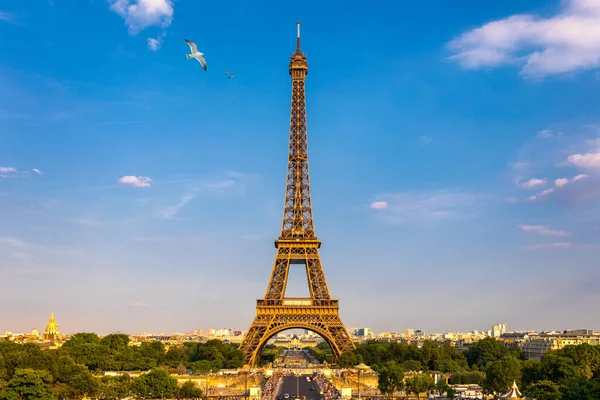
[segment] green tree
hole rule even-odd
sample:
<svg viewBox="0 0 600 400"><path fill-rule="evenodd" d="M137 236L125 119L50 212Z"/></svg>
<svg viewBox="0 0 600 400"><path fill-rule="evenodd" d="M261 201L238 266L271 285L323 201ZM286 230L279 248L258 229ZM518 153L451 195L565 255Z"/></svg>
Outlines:
<svg viewBox="0 0 600 400"><path fill-rule="evenodd" d="M200 398L204 395L203 394L202 390L193 383L195 382L190 381L186 381L182 386L180 389L179 393L179 397L186 399L193 398Z"/></svg>
<svg viewBox="0 0 600 400"><path fill-rule="evenodd" d="M38 371L31 369L17 369L4 391L0 393L0 399L5 400L56 400L51 385L52 378L47 371Z"/></svg>
<svg viewBox="0 0 600 400"><path fill-rule="evenodd" d="M456 395L456 391L447 384L444 380L440 380L435 386L435 389L441 394L439 395L443 395L448 398L453 399Z"/></svg>
<svg viewBox="0 0 600 400"><path fill-rule="evenodd" d="M418 374L411 377L406 383L406 387L408 392L416 395L419 400L420 394L434 388L435 387L433 379L427 375L422 374Z"/></svg>
<svg viewBox="0 0 600 400"><path fill-rule="evenodd" d="M99 398L107 400L118 400L128 396L132 393L132 382L130 376L127 374L123 374L116 376L106 376L102 378L99 390Z"/></svg>
<svg viewBox="0 0 600 400"><path fill-rule="evenodd" d="M418 372L422 371L423 366L422 365L420 361L414 360L407 360L402 363L402 368L406 371Z"/></svg>
<svg viewBox="0 0 600 400"><path fill-rule="evenodd" d="M168 372L160 368L156 368L148 373L140 376L134 380L132 389L134 394L139 397L146 399L167 398L171 398L177 396L179 392L176 379L170 376Z"/></svg>
<svg viewBox="0 0 600 400"><path fill-rule="evenodd" d="M490 393L500 393L508 391L514 381L520 382L521 378L521 370L522 368L521 361L511 356L508 356L489 363L486 368L486 376L484 384L484 388Z"/></svg>
<svg viewBox="0 0 600 400"><path fill-rule="evenodd" d="M171 367L175 368L182 362L187 360L184 352L181 348L177 347L171 347L166 353L164 358L164 362Z"/></svg>
<svg viewBox="0 0 600 400"><path fill-rule="evenodd" d="M86 366L91 370L98 370L105 363L107 358L109 355L101 344L98 336L94 333L77 333L63 344L61 350L71 357L77 364L81 364Z"/></svg>
<svg viewBox="0 0 600 400"><path fill-rule="evenodd" d="M404 373L401 367L397 363L393 361L388 361L384 366L380 368L378 378L378 388L381 392L389 397L393 396L394 393L401 391L404 387Z"/></svg>
<svg viewBox="0 0 600 400"><path fill-rule="evenodd" d="M453 373L450 377L450 383L454 385L457 384L475 384L483 386L485 381L485 373L478 371L466 371L462 372Z"/></svg>
<svg viewBox="0 0 600 400"><path fill-rule="evenodd" d="M597 380L588 380L584 377L574 377L566 380L566 386L562 394L562 400L596 400L600 399L600 382Z"/></svg>
<svg viewBox="0 0 600 400"><path fill-rule="evenodd" d="M561 400L562 398L561 389L559 385L551 381L547 380L542 380L533 383L529 385L523 390L523 394L529 398L532 398L538 400Z"/></svg>
<svg viewBox="0 0 600 400"><path fill-rule="evenodd" d="M489 363L500 359L508 355L510 351L503 343L493 338L487 337L475 343L469 347L466 353L466 357L468 361L469 366L475 366L481 370L484 370Z"/></svg>
<svg viewBox="0 0 600 400"><path fill-rule="evenodd" d="M75 399L83 397L86 395L95 395L99 388L99 381L91 375L85 366L75 364L75 362L70 358L66 357L62 357L58 360L56 382L64 385L60 385L59 398L64 399Z"/></svg>
<svg viewBox="0 0 600 400"><path fill-rule="evenodd" d="M362 359L360 355L355 351L348 351L343 353L342 353L338 360L338 363L340 367L345 368L352 368L362 363Z"/></svg>

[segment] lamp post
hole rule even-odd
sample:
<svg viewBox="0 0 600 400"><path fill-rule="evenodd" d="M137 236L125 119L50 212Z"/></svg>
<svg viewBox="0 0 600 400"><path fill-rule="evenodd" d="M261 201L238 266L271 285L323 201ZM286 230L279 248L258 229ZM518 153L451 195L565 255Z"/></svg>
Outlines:
<svg viewBox="0 0 600 400"><path fill-rule="evenodd" d="M359 400L361 399L360 384L360 375L362 370L366 368L368 368L368 366L363 363L360 364L356 366L356 367L358 374L358 398Z"/></svg>
<svg viewBox="0 0 600 400"><path fill-rule="evenodd" d="M246 400L247 400L248 396L248 376L250 371L248 371L245 376L245 387L244 396Z"/></svg>

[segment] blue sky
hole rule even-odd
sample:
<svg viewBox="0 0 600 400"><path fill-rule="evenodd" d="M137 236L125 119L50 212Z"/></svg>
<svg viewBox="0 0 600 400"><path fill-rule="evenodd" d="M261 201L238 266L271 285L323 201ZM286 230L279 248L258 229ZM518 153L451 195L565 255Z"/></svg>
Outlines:
<svg viewBox="0 0 600 400"><path fill-rule="evenodd" d="M290 98L289 57L295 48L295 21L302 20L302 47L308 58L307 97L311 179L316 230L323 243L321 254L332 296L341 300L341 316L348 327L367 326L377 331L419 328L428 331L482 330L505 320L511 329L600 328L594 312L600 305L598 258L600 254L600 2L596 0L482 2L478 1L390 2L385 8L364 1L303 1L301 9L279 1L112 0L0 2L0 291L0 330L41 329L53 310L63 331L170 332L212 327L247 328L255 314L255 300L264 294L275 253L272 241L279 235L285 182ZM185 57L189 49L183 39L194 40L207 59L208 71ZM301 270L293 270L288 295L305 294Z"/></svg>

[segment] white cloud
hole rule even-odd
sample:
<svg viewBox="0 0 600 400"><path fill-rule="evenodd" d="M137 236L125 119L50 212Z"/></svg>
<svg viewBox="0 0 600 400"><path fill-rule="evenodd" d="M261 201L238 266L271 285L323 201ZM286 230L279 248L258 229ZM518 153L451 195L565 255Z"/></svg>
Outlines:
<svg viewBox="0 0 600 400"><path fill-rule="evenodd" d="M538 132L538 136L541 138L549 138L553 137L553 135L550 130L546 129L545 129Z"/></svg>
<svg viewBox="0 0 600 400"><path fill-rule="evenodd" d="M1 236L0 237L0 244L4 244L9 245L15 247L22 247L26 246L26 243L19 239L11 237Z"/></svg>
<svg viewBox="0 0 600 400"><path fill-rule="evenodd" d="M561 187L565 185L569 182L569 179L567 178L559 178L554 181L556 187Z"/></svg>
<svg viewBox="0 0 600 400"><path fill-rule="evenodd" d="M172 20L174 11L172 0L108 0L110 5L110 10L116 13L123 18L124 18L131 34L135 34L144 29L150 26L158 26L165 28L169 26Z"/></svg>
<svg viewBox="0 0 600 400"><path fill-rule="evenodd" d="M220 189L229 188L235 185L237 181L229 179L225 179L225 180L218 181L216 182L206 183L204 186L215 189Z"/></svg>
<svg viewBox="0 0 600 400"><path fill-rule="evenodd" d="M16 169L12 167L0 167L0 173L10 173L17 172L17 169Z"/></svg>
<svg viewBox="0 0 600 400"><path fill-rule="evenodd" d="M545 185L548 181L545 179L534 178L527 181L519 183L519 186L526 189L533 188Z"/></svg>
<svg viewBox="0 0 600 400"><path fill-rule="evenodd" d="M550 194L554 192L554 188L551 188L544 190L535 195L530 196L527 200L527 201L532 202L537 202L546 199Z"/></svg>
<svg viewBox="0 0 600 400"><path fill-rule="evenodd" d="M148 43L148 49L152 51L158 51L160 48L162 44L162 40L161 39L149 38L147 39Z"/></svg>
<svg viewBox="0 0 600 400"><path fill-rule="evenodd" d="M550 229L548 225L520 225L519 227L523 232L539 234L539 235L548 236L563 237L570 236L570 233L565 231L557 230Z"/></svg>
<svg viewBox="0 0 600 400"><path fill-rule="evenodd" d="M195 192L191 194L187 194L182 196L177 204L165 208L160 212L160 216L165 219L171 218L177 215L182 208L184 207L197 196Z"/></svg>
<svg viewBox="0 0 600 400"><path fill-rule="evenodd" d="M151 186L150 182L153 180L151 178L144 176L124 176L120 178L118 182L122 184L129 185L135 187L149 187Z"/></svg>
<svg viewBox="0 0 600 400"><path fill-rule="evenodd" d="M600 152L593 152L595 153L573 154L567 157L567 163L580 168L585 169L596 169L600 170Z"/></svg>
<svg viewBox="0 0 600 400"><path fill-rule="evenodd" d="M517 65L521 67L521 74L540 77L586 69L597 68L600 64L600 2L596 0L564 0L562 9L555 15L546 18L533 15L521 14L490 22L470 31L464 33L449 43L448 48L455 53L450 58L457 61L465 68L473 68L494 67L502 65Z"/></svg>
<svg viewBox="0 0 600 400"><path fill-rule="evenodd" d="M35 168L31 170L35 173L41 175L42 173L39 169Z"/></svg>
<svg viewBox="0 0 600 400"><path fill-rule="evenodd" d="M141 302L133 302L135 303L131 303L130 306L135 307L149 307L149 305L145 303Z"/></svg>
<svg viewBox="0 0 600 400"><path fill-rule="evenodd" d="M9 23L16 23L16 19L15 15L5 11L0 10L0 21L3 21Z"/></svg>
<svg viewBox="0 0 600 400"><path fill-rule="evenodd" d="M425 135L421 135L423 136L419 136L418 139L419 144L424 145L430 144L433 140L434 139L429 136Z"/></svg>
<svg viewBox="0 0 600 400"><path fill-rule="evenodd" d="M523 246L526 248L529 249L542 249L563 248L569 248L574 247L574 244L569 242L552 242L550 243L546 243L540 244Z"/></svg>
<svg viewBox="0 0 600 400"><path fill-rule="evenodd" d="M401 223L410 220L438 220L459 217L472 216L477 213L478 209L482 202L483 195L461 192L446 190L436 190L432 191L419 191L380 195L380 200L371 204L370 208L380 210L385 210L377 214L385 220L392 223Z"/></svg>
<svg viewBox="0 0 600 400"><path fill-rule="evenodd" d="M529 162L516 162L512 164L512 168L515 170L521 170L526 168L530 166L532 164Z"/></svg>
<svg viewBox="0 0 600 400"><path fill-rule="evenodd" d="M381 210L381 209L385 209L388 207L388 203L385 201L374 201L376 202L372 202L369 207L372 209Z"/></svg>

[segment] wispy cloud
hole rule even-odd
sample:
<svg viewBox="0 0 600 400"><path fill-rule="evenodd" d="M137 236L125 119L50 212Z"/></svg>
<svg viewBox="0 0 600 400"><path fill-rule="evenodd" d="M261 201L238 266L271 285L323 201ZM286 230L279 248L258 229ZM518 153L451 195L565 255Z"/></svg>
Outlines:
<svg viewBox="0 0 600 400"><path fill-rule="evenodd" d="M135 34L151 26L158 26L162 28L168 27L171 23L174 12L173 2L170 0L108 0L110 5L109 9L123 18L131 34Z"/></svg>
<svg viewBox="0 0 600 400"><path fill-rule="evenodd" d="M2 174L11 174L17 172L18 172L16 168L10 167L0 167L0 176L2 176Z"/></svg>
<svg viewBox="0 0 600 400"><path fill-rule="evenodd" d="M229 188L235 185L237 181L229 179L219 181L206 183L204 186L211 188L218 189Z"/></svg>
<svg viewBox="0 0 600 400"><path fill-rule="evenodd" d="M133 302L135 303L131 303L130 306L135 307L149 307L149 304L147 304L143 302Z"/></svg>
<svg viewBox="0 0 600 400"><path fill-rule="evenodd" d="M169 242L200 242L206 239L201 236L149 236L147 237L134 237L131 241L143 243L150 242L160 242L164 243Z"/></svg>
<svg viewBox="0 0 600 400"><path fill-rule="evenodd" d="M144 176L124 176L119 179L118 183L136 187L150 187L152 179L148 177Z"/></svg>
<svg viewBox="0 0 600 400"><path fill-rule="evenodd" d="M550 202L566 207L581 206L600 200L600 165L595 165L600 158L600 142L597 127L593 126L581 126L576 131L565 135L559 133L555 134L556 140L539 140L539 132L523 144L517 153L517 162L513 163L510 173L518 187L529 189L538 189L537 193L528 196L525 200L531 204ZM549 178L524 179L523 175L543 175ZM514 192L509 194L520 198L520 193ZM514 167L524 163L529 164L520 168ZM590 138L590 127L593 134Z"/></svg>
<svg viewBox="0 0 600 400"><path fill-rule="evenodd" d="M553 137L551 130L545 129L543 130L538 131L538 137L545 139L547 139Z"/></svg>
<svg viewBox="0 0 600 400"><path fill-rule="evenodd" d="M0 21L4 21L4 22L13 24L17 22L17 18L15 14L9 13L10 12L0 10Z"/></svg>
<svg viewBox="0 0 600 400"><path fill-rule="evenodd" d="M160 48L162 44L162 40L159 38L149 38L147 39L148 45L148 49L152 51L158 51Z"/></svg>
<svg viewBox="0 0 600 400"><path fill-rule="evenodd" d="M419 136L417 140L420 145L427 145L433 142L433 138L430 138L432 137L425 135L421 135L423 136Z"/></svg>
<svg viewBox="0 0 600 400"><path fill-rule="evenodd" d="M456 61L466 68L474 68L495 67L503 65L515 65L521 67L521 74L528 76L543 77L548 75L565 73L580 70L597 68L600 64L600 2L593 0L564 0L562 9L555 15L547 18L526 14L513 15L506 18L484 24L480 27L464 33L447 45L454 54L449 58Z"/></svg>
<svg viewBox="0 0 600 400"><path fill-rule="evenodd" d="M523 248L535 250L536 249L552 249L571 248L575 246L573 243L569 242L553 242L549 243L545 243L532 245L527 245Z"/></svg>
<svg viewBox="0 0 600 400"><path fill-rule="evenodd" d="M549 225L520 225L519 228L522 232L533 233L540 235L547 236L564 237L572 235L568 232L560 230L556 230L550 229Z"/></svg>
<svg viewBox="0 0 600 400"><path fill-rule="evenodd" d="M8 111L4 109L0 109L0 119L12 119L21 120L30 118L31 116L27 114L20 113Z"/></svg>
<svg viewBox="0 0 600 400"><path fill-rule="evenodd" d="M169 206L165 208L160 211L160 217L164 219L169 219L174 217L179 214L180 211L191 201L197 197L197 192L189 193L181 196L179 200L175 205Z"/></svg>
<svg viewBox="0 0 600 400"><path fill-rule="evenodd" d="M35 173L41 175L42 173L39 169L35 168L31 170Z"/></svg>
<svg viewBox="0 0 600 400"><path fill-rule="evenodd" d="M379 211L379 216L388 222L395 223L400 223L412 220L441 220L456 217L471 217L478 214L481 210L481 200L486 197L484 194L479 194L448 190L433 190L429 191L418 191L379 195L377 200L371 203L370 208Z"/></svg>
<svg viewBox="0 0 600 400"><path fill-rule="evenodd" d="M543 179L537 178L533 178L523 182L519 182L519 186L526 189L534 188L546 185L548 181L544 177Z"/></svg>
<svg viewBox="0 0 600 400"><path fill-rule="evenodd" d="M388 207L388 203L385 201L374 201L376 202L372 202L369 207L372 209L381 210L385 209Z"/></svg>

